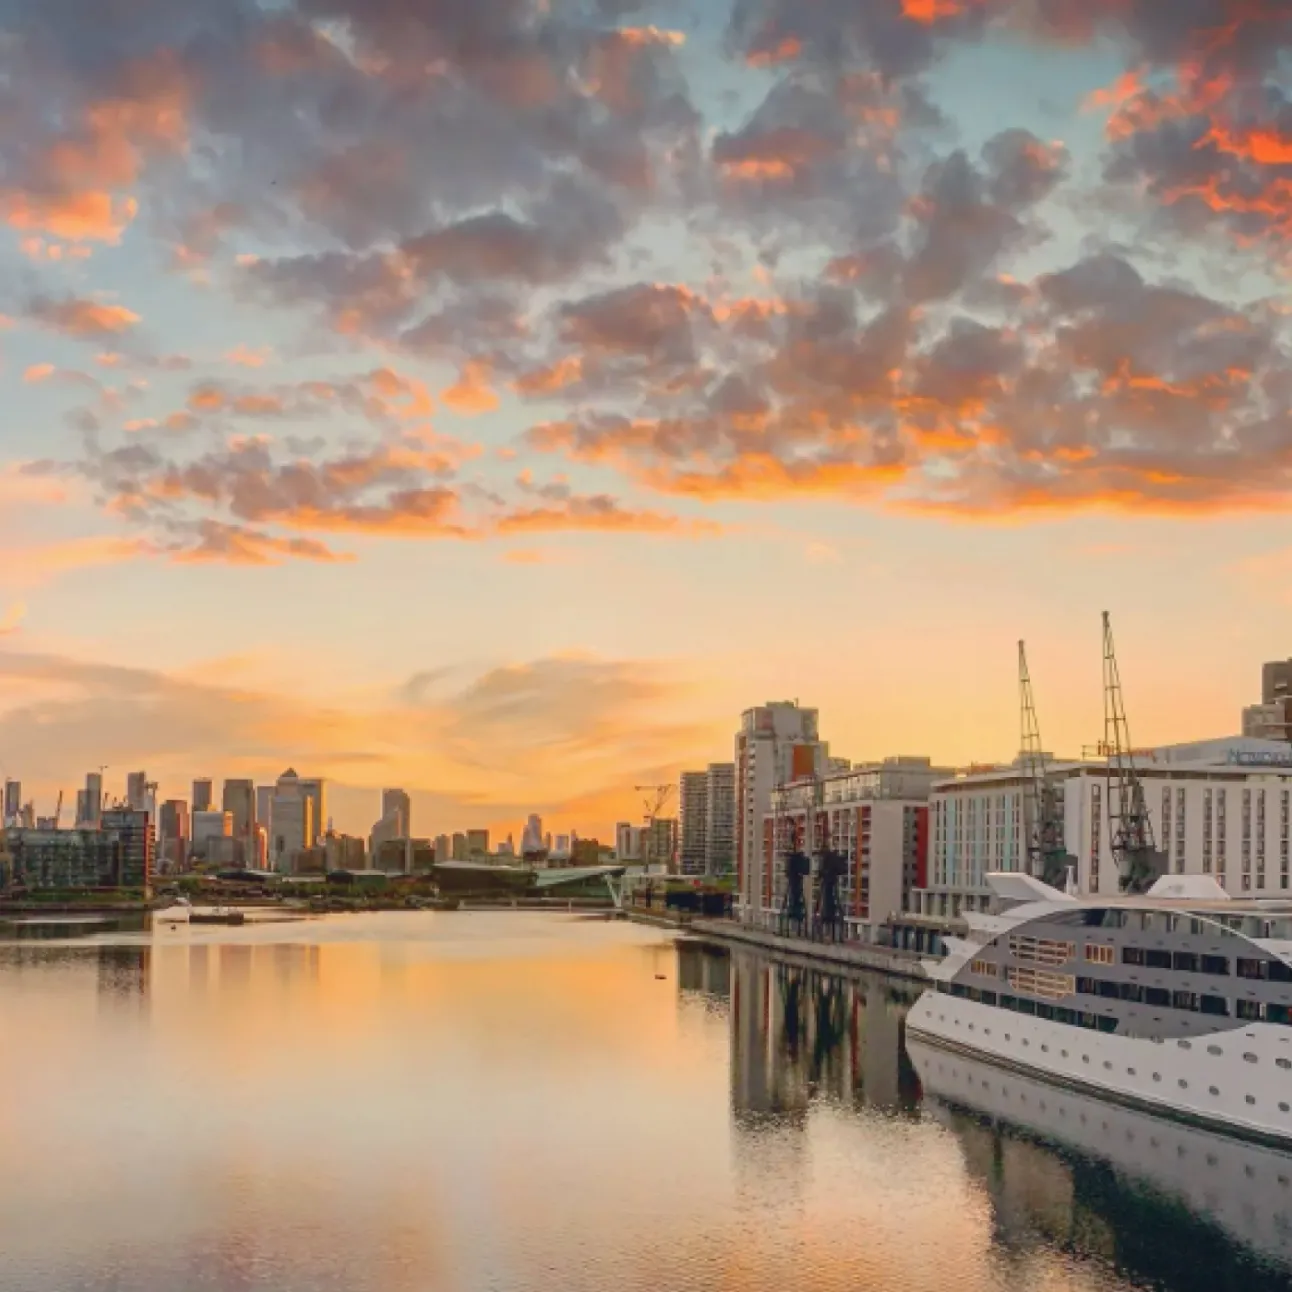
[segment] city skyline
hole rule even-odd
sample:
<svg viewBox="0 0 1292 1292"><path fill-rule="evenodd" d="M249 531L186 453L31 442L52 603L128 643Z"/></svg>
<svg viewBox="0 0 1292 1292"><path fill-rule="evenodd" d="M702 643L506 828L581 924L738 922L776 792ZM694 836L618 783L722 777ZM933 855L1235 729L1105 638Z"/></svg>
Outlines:
<svg viewBox="0 0 1292 1292"><path fill-rule="evenodd" d="M1014 641L1028 639L1046 745L1075 750L1100 738L1098 612L1116 619L1132 728L1145 745L1237 731L1262 661L1287 656L1289 318L1283 303L1292 143L1276 75L1292 19L1274 0L1202 0L1182 13L1152 0L838 0L450 6L282 5L249 9L234 37L204 0L145 6L128 33L103 6L24 8L0 57L22 120L0 140L4 443L0 450L0 773L23 776L45 815L84 768L148 768L163 786L187 785L209 767L262 785L294 765L328 779L338 826L364 834L382 786L405 786L417 819L516 829L531 811L598 834L641 813L634 788L731 757L732 715L769 700L798 698L826 714L831 747L856 760L915 750L950 765L1014 754Z"/></svg>

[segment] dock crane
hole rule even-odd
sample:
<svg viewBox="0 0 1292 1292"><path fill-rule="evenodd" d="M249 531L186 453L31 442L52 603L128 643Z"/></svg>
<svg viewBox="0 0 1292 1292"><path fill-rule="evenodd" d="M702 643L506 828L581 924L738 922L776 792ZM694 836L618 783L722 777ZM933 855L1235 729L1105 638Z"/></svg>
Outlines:
<svg viewBox="0 0 1292 1292"><path fill-rule="evenodd" d="M670 783L638 785L634 787L636 791L650 795L644 802L644 818L647 832L646 859L647 865L655 860L656 824L673 792L674 786ZM668 857L665 862L671 864L672 858Z"/></svg>
<svg viewBox="0 0 1292 1292"><path fill-rule="evenodd" d="M1105 792L1107 817L1112 854L1118 867L1121 889L1130 894L1143 894L1166 870L1166 855L1157 849L1142 782L1135 765L1135 752L1131 743L1109 614L1103 613L1103 670L1105 729L1103 743L1108 752Z"/></svg>
<svg viewBox="0 0 1292 1292"><path fill-rule="evenodd" d="M1056 787L1049 782L1045 755L1040 734L1024 641L1017 642L1020 696L1021 761L1026 780L1024 819L1027 841L1028 872L1052 887L1061 887L1065 881L1067 867L1071 860L1064 847L1063 828Z"/></svg>

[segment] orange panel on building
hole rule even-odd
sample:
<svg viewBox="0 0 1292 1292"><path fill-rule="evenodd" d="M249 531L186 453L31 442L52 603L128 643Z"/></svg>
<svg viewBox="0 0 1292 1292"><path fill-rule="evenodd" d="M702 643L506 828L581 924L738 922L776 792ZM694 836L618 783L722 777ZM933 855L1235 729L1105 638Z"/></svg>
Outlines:
<svg viewBox="0 0 1292 1292"><path fill-rule="evenodd" d="M791 772L792 779L796 780L813 776L815 772L815 746L804 744L795 744L792 749Z"/></svg>

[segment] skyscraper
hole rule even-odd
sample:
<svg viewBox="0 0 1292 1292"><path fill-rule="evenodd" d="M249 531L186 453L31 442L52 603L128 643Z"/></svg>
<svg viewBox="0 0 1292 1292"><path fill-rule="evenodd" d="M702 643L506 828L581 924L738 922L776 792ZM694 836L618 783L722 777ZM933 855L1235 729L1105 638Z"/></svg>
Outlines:
<svg viewBox="0 0 1292 1292"><path fill-rule="evenodd" d="M468 858L487 856L490 851L490 837L488 829L469 829L466 833L466 852Z"/></svg>
<svg viewBox="0 0 1292 1292"><path fill-rule="evenodd" d="M522 833L521 856L532 856L540 854L545 850L544 837L542 827L541 817L536 814L530 814Z"/></svg>
<svg viewBox="0 0 1292 1292"><path fill-rule="evenodd" d="M102 774L98 772L87 773L85 790L84 823L91 828L99 828L101 823L103 803L103 787Z"/></svg>
<svg viewBox="0 0 1292 1292"><path fill-rule="evenodd" d="M411 801L409 796L404 790L397 788L389 788L382 791L382 819L396 817L394 838L407 838L411 836Z"/></svg>
<svg viewBox="0 0 1292 1292"><path fill-rule="evenodd" d="M4 821L6 825L16 824L21 817L22 807L22 791L21 782L14 780L6 780L4 787L4 802L3 811Z"/></svg>
<svg viewBox="0 0 1292 1292"><path fill-rule="evenodd" d="M711 763L707 770L706 811L705 873L714 876L729 874L734 868L735 792L735 764L728 762Z"/></svg>
<svg viewBox="0 0 1292 1292"><path fill-rule="evenodd" d="M255 839L256 823L256 789L253 781L249 779L231 779L224 782L222 800L223 810L232 816L232 835L241 845L245 864L252 865L256 854Z"/></svg>
<svg viewBox="0 0 1292 1292"><path fill-rule="evenodd" d="M313 847L319 842L329 825L326 797L326 781L322 778L301 778L299 784L302 792L311 804L311 833L307 839L305 847Z"/></svg>
<svg viewBox="0 0 1292 1292"><path fill-rule="evenodd" d="M168 800L161 805L159 828L162 858L171 865L182 866L187 859L190 839L190 828L188 804L182 800Z"/></svg>
<svg viewBox="0 0 1292 1292"><path fill-rule="evenodd" d="M277 788L272 785L263 785L256 788L256 817L257 823L265 828L268 837L272 837L272 801Z"/></svg>
<svg viewBox="0 0 1292 1292"><path fill-rule="evenodd" d="M138 771L129 773L127 779L127 804L133 811L146 811L148 807L149 790L146 771Z"/></svg>
<svg viewBox="0 0 1292 1292"><path fill-rule="evenodd" d="M708 772L692 771L681 773L679 792L680 828L679 853L679 869L683 875L698 876L706 873L707 808L708 788Z"/></svg>
<svg viewBox="0 0 1292 1292"><path fill-rule="evenodd" d="M192 793L192 811L195 815L198 812L210 811L213 803L213 781L207 778L193 780Z"/></svg>
<svg viewBox="0 0 1292 1292"><path fill-rule="evenodd" d="M288 769L279 777L271 805L272 832L269 843L270 860L276 870L287 874L295 868L299 854L311 846L316 835L312 815L314 800L305 790L301 781L294 769Z"/></svg>

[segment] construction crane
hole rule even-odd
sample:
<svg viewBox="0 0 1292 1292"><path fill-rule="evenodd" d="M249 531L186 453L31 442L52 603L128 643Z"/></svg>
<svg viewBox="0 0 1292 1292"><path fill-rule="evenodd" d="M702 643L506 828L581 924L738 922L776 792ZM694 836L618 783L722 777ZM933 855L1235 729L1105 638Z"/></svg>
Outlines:
<svg viewBox="0 0 1292 1292"><path fill-rule="evenodd" d="M1136 769L1134 748L1131 743L1109 615L1105 610L1103 614L1103 669L1105 725L1104 744L1108 751L1106 782L1106 809L1111 847L1122 890L1131 894L1143 894L1165 870L1164 856L1157 850L1142 783Z"/></svg>
<svg viewBox="0 0 1292 1292"><path fill-rule="evenodd" d="M647 834L646 855L644 859L648 865L655 859L656 831L656 824L673 792L674 786L670 783L639 785L634 786L636 791L650 795L644 802L645 816L645 823ZM665 860L671 862L671 856Z"/></svg>
<svg viewBox="0 0 1292 1292"><path fill-rule="evenodd" d="M1056 888L1064 883L1069 858L1063 846L1063 831L1057 794L1047 775L1046 757L1041 740L1024 640L1017 642L1020 696L1021 759L1026 780L1024 819L1027 836L1028 870L1031 875Z"/></svg>

